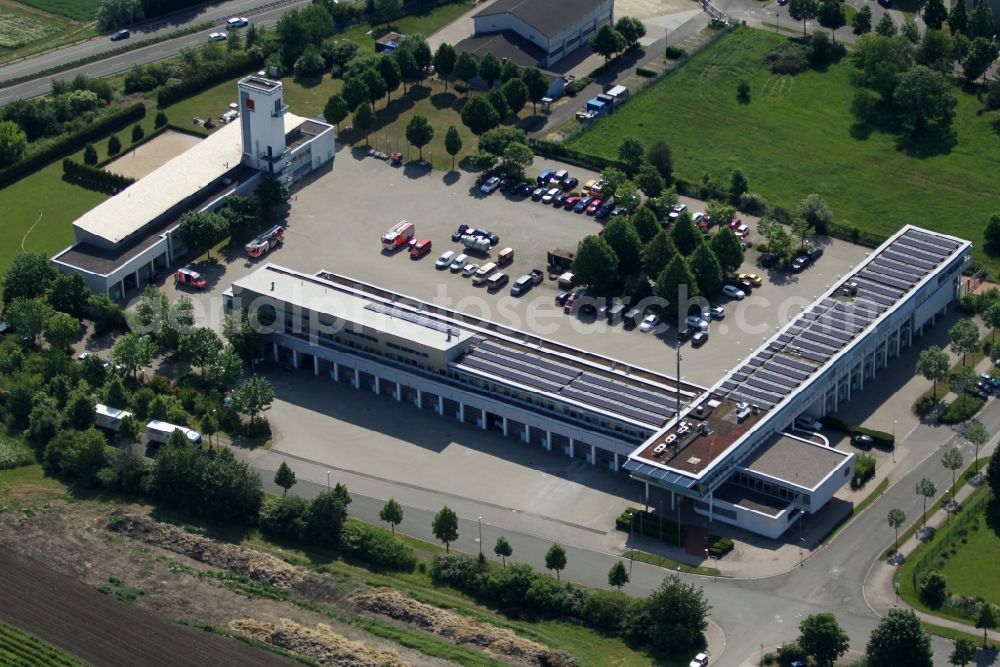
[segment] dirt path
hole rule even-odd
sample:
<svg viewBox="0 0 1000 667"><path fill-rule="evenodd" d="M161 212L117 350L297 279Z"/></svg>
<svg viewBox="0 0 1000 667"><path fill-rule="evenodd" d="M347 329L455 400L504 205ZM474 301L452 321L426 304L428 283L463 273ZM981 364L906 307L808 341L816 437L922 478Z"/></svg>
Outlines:
<svg viewBox="0 0 1000 667"><path fill-rule="evenodd" d="M157 615L122 603L72 579L0 547L0 620L23 629L91 664L114 667L132 667L138 664L167 667L217 665L249 666L290 665L294 662L235 640L170 623Z"/></svg>

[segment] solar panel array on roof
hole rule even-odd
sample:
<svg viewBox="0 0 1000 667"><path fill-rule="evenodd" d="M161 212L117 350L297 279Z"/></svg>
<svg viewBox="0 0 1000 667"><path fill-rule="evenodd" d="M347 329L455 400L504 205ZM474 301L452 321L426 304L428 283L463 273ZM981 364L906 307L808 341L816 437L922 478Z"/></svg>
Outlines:
<svg viewBox="0 0 1000 667"><path fill-rule="evenodd" d="M734 400L750 402L770 409L817 371L908 293L960 246L960 242L913 229L908 229L866 263L843 284L855 284L858 289L850 301L826 297L806 309L787 327L769 341L765 349L733 371L720 385L721 392Z"/></svg>
<svg viewBox="0 0 1000 667"><path fill-rule="evenodd" d="M459 358L457 367L478 371L542 391L560 394L576 401L656 427L662 426L675 414L677 390L658 390L606 377L576 368L552 358L548 358L509 347L492 340L484 340ZM682 397L692 397L694 393L681 390Z"/></svg>
<svg viewBox="0 0 1000 667"><path fill-rule="evenodd" d="M439 332L456 336L460 335L460 331L446 323L410 311L376 302L370 302L365 305L365 309L432 329Z"/></svg>

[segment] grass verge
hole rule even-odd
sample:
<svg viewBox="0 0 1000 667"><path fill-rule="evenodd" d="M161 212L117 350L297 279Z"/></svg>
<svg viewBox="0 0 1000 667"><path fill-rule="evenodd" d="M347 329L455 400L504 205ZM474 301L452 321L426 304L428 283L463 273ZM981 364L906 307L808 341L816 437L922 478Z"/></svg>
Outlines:
<svg viewBox="0 0 1000 667"><path fill-rule="evenodd" d="M57 500L71 500L68 487L61 482L44 474L41 465L35 464L6 470L0 470L0 511L25 508Z"/></svg>
<svg viewBox="0 0 1000 667"><path fill-rule="evenodd" d="M708 576L720 576L720 572L717 568L697 566L690 565L665 557L636 550L630 550L622 553L622 558L631 559L667 569L673 571L678 571L691 574L696 574Z"/></svg>

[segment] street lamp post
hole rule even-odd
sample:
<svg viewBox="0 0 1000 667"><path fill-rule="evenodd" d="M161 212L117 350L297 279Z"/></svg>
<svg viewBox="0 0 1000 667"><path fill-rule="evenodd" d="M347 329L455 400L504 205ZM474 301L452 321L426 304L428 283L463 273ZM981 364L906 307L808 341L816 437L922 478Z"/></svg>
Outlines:
<svg viewBox="0 0 1000 667"><path fill-rule="evenodd" d="M479 546L480 556L484 555L483 554L482 533L482 516L478 517L479 541Z"/></svg>
<svg viewBox="0 0 1000 667"><path fill-rule="evenodd" d="M895 600L894 606L898 608L898 600L899 586L898 579L894 580Z"/></svg>
<svg viewBox="0 0 1000 667"><path fill-rule="evenodd" d="M327 470L326 473L327 478L327 482L328 492L331 488L331 482L330 477L331 475L331 471Z"/></svg>
<svg viewBox="0 0 1000 667"><path fill-rule="evenodd" d="M776 11L775 13L776 19L776 32L777 34L780 30L780 12Z"/></svg>
<svg viewBox="0 0 1000 667"><path fill-rule="evenodd" d="M892 453L892 462L895 463L895 445L896 447L895 439L895 435L896 425L898 420L894 419L892 425L892 434L893 438Z"/></svg>

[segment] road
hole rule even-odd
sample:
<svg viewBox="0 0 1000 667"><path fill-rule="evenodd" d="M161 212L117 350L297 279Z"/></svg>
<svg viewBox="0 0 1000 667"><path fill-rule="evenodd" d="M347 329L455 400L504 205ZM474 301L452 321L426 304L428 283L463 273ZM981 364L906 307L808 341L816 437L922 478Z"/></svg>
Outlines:
<svg viewBox="0 0 1000 667"><path fill-rule="evenodd" d="M682 575L685 579L702 585L713 608L711 617L725 632L725 651L712 662L721 667L740 667L757 658L763 644L767 650L797 637L797 625L805 615L832 610L851 639L853 650L862 651L878 617L865 600L861 589L871 566L894 535L885 518L890 507L902 508L911 522L919 518L923 499L913 492L916 481L925 476L933 480L942 494L951 484L951 473L940 464L940 454L947 448L959 445L967 462L972 461L973 449L948 427L919 425L900 443L898 469L891 474L892 486L877 502L851 522L831 544L808 555L802 566L767 578L735 580ZM415 495L412 484L399 486L388 480L361 480L333 467L332 481L344 481L352 491L351 516L379 525L378 511L388 496L403 500L405 517L396 531L434 543L430 527L434 512L446 503L460 515L459 540L452 547L468 553L478 553L480 523L476 517L482 516L483 545L488 555L499 534L505 535L514 547L514 559L540 568L552 540L562 540L568 552L568 565L562 576L590 586L606 587L606 572L619 557L596 549L573 546L573 531L580 528L553 524L549 530L539 528L538 517L523 517L511 511L423 488ZM268 492L278 491L271 481L278 464L286 459L300 479L293 492L308 498L326 489L328 465L285 456L278 452L237 452L262 473ZM665 576L665 570L635 561L627 593L643 596L657 587ZM989 433L1000 432L1000 409L993 400L980 416ZM934 636L935 664L946 665L951 643ZM988 455L996 445L996 436L979 454ZM593 542L593 535L580 536L576 543Z"/></svg>
<svg viewBox="0 0 1000 667"><path fill-rule="evenodd" d="M70 79L79 73L94 77L109 77L125 71L137 64L146 64L174 56L184 47L205 44L207 32L198 32L126 52L48 76L44 76L0 90L0 107L17 99L29 98L49 93L53 79ZM265 3L260 0L232 0L222 4L199 8L197 11L176 16L168 21L161 21L133 31L132 40L143 40L177 30L185 25L207 22L223 27L228 17L236 15L246 16L257 26L273 26L281 16L292 8L309 5L309 0L287 0ZM58 49L0 67L0 81L32 75L42 71L120 48L123 42L111 42L106 36Z"/></svg>

